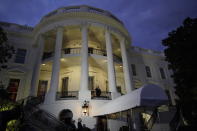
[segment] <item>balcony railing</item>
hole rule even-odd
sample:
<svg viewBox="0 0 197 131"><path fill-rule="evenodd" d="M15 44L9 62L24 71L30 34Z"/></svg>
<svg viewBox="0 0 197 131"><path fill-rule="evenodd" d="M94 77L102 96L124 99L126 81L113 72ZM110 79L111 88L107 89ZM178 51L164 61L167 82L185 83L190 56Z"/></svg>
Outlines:
<svg viewBox="0 0 197 131"><path fill-rule="evenodd" d="M88 53L90 54L94 54L98 55L107 56L106 51L92 48L88 48Z"/></svg>
<svg viewBox="0 0 197 131"><path fill-rule="evenodd" d="M102 100L111 100L111 92L101 91L101 94L99 95L96 94L96 91L91 91L91 99Z"/></svg>
<svg viewBox="0 0 197 131"><path fill-rule="evenodd" d="M123 25L123 22L120 20L115 16L109 12L104 10L88 6L87 7L86 5L84 10L84 6L72 6L70 7L66 7L60 8L56 10L51 12L42 18L42 21L45 17L46 18L62 13L78 12L86 12L102 15L107 16L115 20L121 24Z"/></svg>
<svg viewBox="0 0 197 131"><path fill-rule="evenodd" d="M81 48L64 48L66 49L62 49L63 54L67 54L65 55L70 54L80 54L81 52ZM92 48L88 48L88 53L91 54L99 55L103 56L107 56L107 54L105 50L96 49ZM43 59L44 60L53 56L53 52L44 52L42 60ZM122 60L119 56L115 55L113 55L114 61L118 62L122 62Z"/></svg>
<svg viewBox="0 0 197 131"><path fill-rule="evenodd" d="M64 54L80 54L81 52L81 48L67 48L63 49Z"/></svg>
<svg viewBox="0 0 197 131"><path fill-rule="evenodd" d="M115 55L113 55L113 57L114 61L118 62L122 62L122 60L119 56Z"/></svg>
<svg viewBox="0 0 197 131"><path fill-rule="evenodd" d="M105 50L96 49L92 48L88 48L88 53L90 54L94 54L103 56L107 56L107 54ZM63 49L64 54L80 54L81 52L81 48L67 48ZM122 62L122 60L119 56L115 55L112 56L114 56L114 60L117 62Z"/></svg>
<svg viewBox="0 0 197 131"><path fill-rule="evenodd" d="M60 100L71 99L78 99L78 91L67 91L63 92L57 92L56 99L56 100Z"/></svg>
<svg viewBox="0 0 197 131"><path fill-rule="evenodd" d="M44 60L45 59L49 58L53 56L53 52L44 52L42 59Z"/></svg>

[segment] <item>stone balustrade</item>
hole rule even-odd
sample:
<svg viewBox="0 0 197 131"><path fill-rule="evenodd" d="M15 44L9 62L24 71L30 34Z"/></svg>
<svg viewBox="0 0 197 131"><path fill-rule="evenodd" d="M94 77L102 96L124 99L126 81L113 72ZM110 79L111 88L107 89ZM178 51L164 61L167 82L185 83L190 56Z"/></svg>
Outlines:
<svg viewBox="0 0 197 131"><path fill-rule="evenodd" d="M41 21L45 18L48 18L55 15L63 13L78 12L83 12L94 13L102 15L107 16L117 21L123 25L124 25L122 21L121 21L115 16L110 13L110 12L96 8L91 7L87 6L73 6L69 7L66 7L60 8L52 12L51 12L45 16L43 17Z"/></svg>

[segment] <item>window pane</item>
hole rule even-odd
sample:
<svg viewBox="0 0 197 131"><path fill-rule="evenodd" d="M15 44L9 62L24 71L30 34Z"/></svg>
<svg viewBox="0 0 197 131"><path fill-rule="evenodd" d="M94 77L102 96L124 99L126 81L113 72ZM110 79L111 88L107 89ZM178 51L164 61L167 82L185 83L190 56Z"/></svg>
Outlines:
<svg viewBox="0 0 197 131"><path fill-rule="evenodd" d="M160 68L160 74L162 79L166 79L165 73L163 68Z"/></svg>
<svg viewBox="0 0 197 131"><path fill-rule="evenodd" d="M88 80L89 82L88 90L89 89L90 90L94 90L94 76L89 76Z"/></svg>
<svg viewBox="0 0 197 131"><path fill-rule="evenodd" d="M131 64L132 72L133 76L136 76L137 75L136 70L136 68L134 64Z"/></svg>
<svg viewBox="0 0 197 131"><path fill-rule="evenodd" d="M21 64L25 63L26 50L24 49L17 49L17 52L15 56L15 63L23 63Z"/></svg>
<svg viewBox="0 0 197 131"><path fill-rule="evenodd" d="M151 71L149 66L145 66L146 72L147 77L151 77Z"/></svg>
<svg viewBox="0 0 197 131"><path fill-rule="evenodd" d="M47 92L47 87L48 81L44 80L39 80L38 89L37 95L38 97L41 96L45 96L46 90Z"/></svg>

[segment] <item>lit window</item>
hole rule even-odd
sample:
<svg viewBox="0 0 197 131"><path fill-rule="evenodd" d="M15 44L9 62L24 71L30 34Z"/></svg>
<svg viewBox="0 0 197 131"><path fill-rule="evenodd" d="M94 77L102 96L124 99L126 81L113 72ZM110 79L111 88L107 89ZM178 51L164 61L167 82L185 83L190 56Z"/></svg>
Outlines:
<svg viewBox="0 0 197 131"><path fill-rule="evenodd" d="M18 88L19 88L20 79L11 79L9 80L9 84L7 88L7 89L9 96L10 99L14 101L16 100Z"/></svg>
<svg viewBox="0 0 197 131"><path fill-rule="evenodd" d="M19 63L24 64L25 62L26 50L24 49L17 49L17 52L15 58L15 63Z"/></svg>
<svg viewBox="0 0 197 131"><path fill-rule="evenodd" d="M166 79L165 73L163 68L158 69L160 70L160 74L162 79Z"/></svg>
<svg viewBox="0 0 197 131"><path fill-rule="evenodd" d="M151 75L151 71L149 66L145 66L146 73L147 77L153 77Z"/></svg>
<svg viewBox="0 0 197 131"><path fill-rule="evenodd" d="M131 64L132 72L133 76L136 76L137 75L136 70L136 66L133 64Z"/></svg>

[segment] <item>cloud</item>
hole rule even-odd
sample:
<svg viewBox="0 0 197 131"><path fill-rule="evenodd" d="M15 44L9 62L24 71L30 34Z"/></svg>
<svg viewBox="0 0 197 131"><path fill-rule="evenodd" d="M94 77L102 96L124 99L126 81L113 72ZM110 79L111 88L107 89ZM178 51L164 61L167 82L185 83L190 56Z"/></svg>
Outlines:
<svg viewBox="0 0 197 131"><path fill-rule="evenodd" d="M123 21L126 27L132 36L133 40L133 45L156 50L162 50L163 48L161 44L161 40L167 36L168 32L172 30L181 25L182 21L188 16L193 17L197 17L197 4L196 0L147 0L87 0L19 0L15 1L11 0L1 0L0 9L0 21L4 21L21 24L25 24L29 25L34 26L38 23L43 16L52 11L60 7L74 5L88 5L103 9L109 11L119 18L122 22Z"/></svg>

